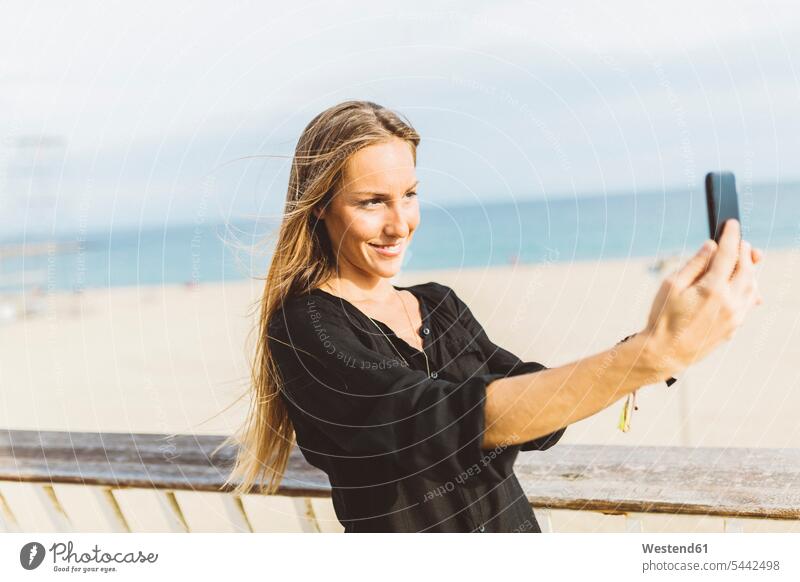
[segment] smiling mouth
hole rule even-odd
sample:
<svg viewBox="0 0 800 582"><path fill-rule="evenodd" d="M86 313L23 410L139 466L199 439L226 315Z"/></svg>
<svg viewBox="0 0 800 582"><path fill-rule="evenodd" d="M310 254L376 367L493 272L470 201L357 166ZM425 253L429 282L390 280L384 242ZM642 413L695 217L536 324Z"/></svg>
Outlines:
<svg viewBox="0 0 800 582"><path fill-rule="evenodd" d="M375 249L379 254L389 256L398 255L402 249L404 243L400 242L390 245L380 245L372 243L368 243L371 247Z"/></svg>

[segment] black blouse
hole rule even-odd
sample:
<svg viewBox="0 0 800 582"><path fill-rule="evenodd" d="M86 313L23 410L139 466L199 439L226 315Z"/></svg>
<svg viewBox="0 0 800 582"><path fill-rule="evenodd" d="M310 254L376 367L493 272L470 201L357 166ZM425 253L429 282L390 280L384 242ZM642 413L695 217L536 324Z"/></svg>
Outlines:
<svg viewBox="0 0 800 582"><path fill-rule="evenodd" d="M424 354L393 333L383 321L374 323L352 303L319 289L288 299L269 322L269 344L283 380L281 391L295 429L297 443L308 462L328 473L335 511L346 532L541 532L533 512L512 468L519 451L546 450L560 439L567 427L522 444L481 449L487 384L499 378L547 369L538 362L525 362L491 342L480 324L451 288L434 282L399 288L412 292L419 301L422 315L421 336L431 371L428 376ZM380 330L384 332L401 354L401 358Z"/></svg>

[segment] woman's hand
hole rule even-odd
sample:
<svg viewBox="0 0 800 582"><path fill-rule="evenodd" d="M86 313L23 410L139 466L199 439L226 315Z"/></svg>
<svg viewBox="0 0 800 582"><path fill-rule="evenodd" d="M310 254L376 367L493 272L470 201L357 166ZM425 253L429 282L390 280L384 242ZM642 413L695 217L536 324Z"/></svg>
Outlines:
<svg viewBox="0 0 800 582"><path fill-rule="evenodd" d="M760 249L753 249L747 241L740 241L739 222L733 219L726 222L718 245L712 240L706 241L697 254L680 269L665 279L655 297L644 333L647 338L648 351L663 372L674 375L692 363L702 359L723 342L731 338L753 306L764 303L755 281L753 265L764 257Z"/></svg>

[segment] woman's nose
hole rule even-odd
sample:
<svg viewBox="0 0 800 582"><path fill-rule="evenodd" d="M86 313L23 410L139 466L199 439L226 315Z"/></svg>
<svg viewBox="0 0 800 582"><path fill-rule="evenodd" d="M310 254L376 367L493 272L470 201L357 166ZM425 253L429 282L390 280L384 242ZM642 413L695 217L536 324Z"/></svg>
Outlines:
<svg viewBox="0 0 800 582"><path fill-rule="evenodd" d="M411 218L408 210L396 205L389 208L385 223L385 230L387 234L399 238L403 238L407 236L409 232L409 225Z"/></svg>

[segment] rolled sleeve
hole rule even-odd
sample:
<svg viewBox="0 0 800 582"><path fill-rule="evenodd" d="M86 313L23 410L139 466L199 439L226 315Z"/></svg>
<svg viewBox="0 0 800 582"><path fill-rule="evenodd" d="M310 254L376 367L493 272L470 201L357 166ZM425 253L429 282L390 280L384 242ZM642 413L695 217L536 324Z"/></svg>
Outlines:
<svg viewBox="0 0 800 582"><path fill-rule="evenodd" d="M470 333L473 339L480 347L482 352L487 359L487 363L490 373L487 384L496 379L530 373L534 373L548 368L539 362L531 361L524 362L516 355L492 342L483 327L476 319L467 305L466 305L451 288L450 293L459 321ZM553 432L519 444L519 451L546 450L556 444L561 438L566 430L566 426Z"/></svg>
<svg viewBox="0 0 800 582"><path fill-rule="evenodd" d="M484 406L486 394L486 378L476 376L460 383L430 378L425 372L409 368L397 354L389 355L372 349L348 319L326 302L309 296L298 298L277 311L269 326L269 345L279 369L282 395L306 422L310 422L332 447L325 452L352 459L379 458L393 462L403 477L420 474L433 479L449 479L479 462L483 454L481 446L484 430Z"/></svg>

